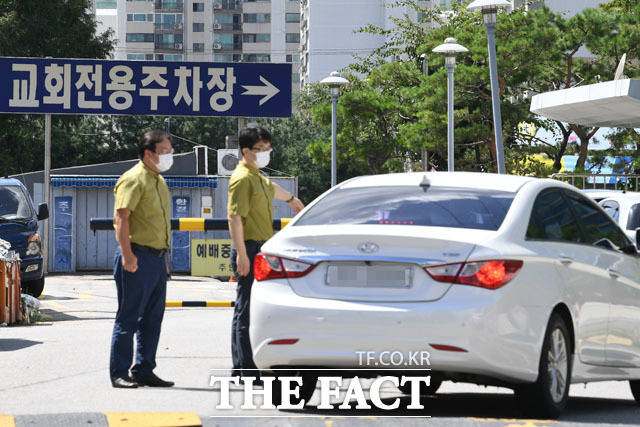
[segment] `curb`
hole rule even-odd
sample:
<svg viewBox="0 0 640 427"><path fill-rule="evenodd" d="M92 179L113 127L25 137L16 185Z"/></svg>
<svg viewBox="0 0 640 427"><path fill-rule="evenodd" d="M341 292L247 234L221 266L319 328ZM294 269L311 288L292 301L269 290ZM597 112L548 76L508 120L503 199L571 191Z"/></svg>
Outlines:
<svg viewBox="0 0 640 427"><path fill-rule="evenodd" d="M235 301L166 301L165 307L210 307L219 308L224 307L226 308L235 306Z"/></svg>

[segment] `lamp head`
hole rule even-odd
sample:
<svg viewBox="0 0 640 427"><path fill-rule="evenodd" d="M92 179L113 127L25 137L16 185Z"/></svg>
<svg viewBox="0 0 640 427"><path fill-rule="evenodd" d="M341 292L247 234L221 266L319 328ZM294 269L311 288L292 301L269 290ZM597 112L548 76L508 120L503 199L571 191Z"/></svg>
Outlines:
<svg viewBox="0 0 640 427"><path fill-rule="evenodd" d="M433 53L441 53L445 55L445 65L455 65L455 59L457 54L460 53L468 52L468 49L463 46L456 43L456 39L452 38L447 38L444 43L445 44L440 45L433 49Z"/></svg>
<svg viewBox="0 0 640 427"><path fill-rule="evenodd" d="M483 17L483 21L484 25L495 25L497 22L497 16L498 8L504 6L508 6L512 4L506 0L476 0L467 6L467 10L468 9L472 11L479 9L482 11Z"/></svg>
<svg viewBox="0 0 640 427"><path fill-rule="evenodd" d="M339 73L335 71L330 73L330 76L325 78L320 81L321 84L326 84L331 88L335 87L338 88L341 86L346 85L350 82L342 77L341 77L340 73Z"/></svg>

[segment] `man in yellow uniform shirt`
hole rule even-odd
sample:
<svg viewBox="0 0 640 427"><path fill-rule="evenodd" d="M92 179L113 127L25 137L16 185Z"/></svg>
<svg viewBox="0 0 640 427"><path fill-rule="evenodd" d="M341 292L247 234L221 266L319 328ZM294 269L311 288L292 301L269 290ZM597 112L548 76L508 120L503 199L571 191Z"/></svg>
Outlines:
<svg viewBox="0 0 640 427"><path fill-rule="evenodd" d="M251 287L254 281L253 268L253 260L264 242L273 236L273 198L285 201L292 209L295 215L305 207L301 201L262 175L259 170L269 164L271 149L271 135L266 129L258 127L242 129L239 134L239 146L243 156L230 178L227 209L228 213L229 228L233 242L231 257L231 266L237 279L237 290L232 327L232 361L233 365L232 376L250 376L259 377L253 358L249 334L249 318Z"/></svg>
<svg viewBox="0 0 640 427"><path fill-rule="evenodd" d="M115 186L114 227L119 245L114 260L114 276L117 288L118 307L112 337L110 363L110 377L114 388L135 388L143 385L155 387L171 387L175 383L161 379L152 372L156 365L156 354L165 306L168 269L165 255L170 245L171 220L170 215L170 193L164 178L159 174L171 168L173 151L168 133L155 130L143 134L138 146L140 162L121 176ZM135 364L133 364L133 348L134 334L137 342Z"/></svg>

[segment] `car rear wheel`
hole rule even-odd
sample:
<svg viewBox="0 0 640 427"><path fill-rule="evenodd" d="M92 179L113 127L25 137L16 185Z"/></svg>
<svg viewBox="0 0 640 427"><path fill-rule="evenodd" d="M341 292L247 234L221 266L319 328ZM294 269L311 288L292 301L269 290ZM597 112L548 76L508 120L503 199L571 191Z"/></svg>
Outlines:
<svg viewBox="0 0 640 427"><path fill-rule="evenodd" d="M45 280L43 276L42 278L34 280L22 282L21 288L23 292L28 294L36 298L37 298L42 294Z"/></svg>
<svg viewBox="0 0 640 427"><path fill-rule="evenodd" d="M640 380L630 380L629 383L631 390L632 394L634 397L637 403L640 404Z"/></svg>
<svg viewBox="0 0 640 427"><path fill-rule="evenodd" d="M423 382L420 382L420 395L435 395L442 383L442 380L438 378L434 378L434 376L431 376L429 385L427 385ZM403 394L411 395L411 383L406 383L397 387Z"/></svg>
<svg viewBox="0 0 640 427"><path fill-rule="evenodd" d="M568 403L568 395L571 377L571 349L570 336L565 322L559 314L554 313L549 322L543 343L539 369L538 379L535 383L517 387L515 391L516 398L521 409L526 415L534 417L549 417L554 418L560 415Z"/></svg>

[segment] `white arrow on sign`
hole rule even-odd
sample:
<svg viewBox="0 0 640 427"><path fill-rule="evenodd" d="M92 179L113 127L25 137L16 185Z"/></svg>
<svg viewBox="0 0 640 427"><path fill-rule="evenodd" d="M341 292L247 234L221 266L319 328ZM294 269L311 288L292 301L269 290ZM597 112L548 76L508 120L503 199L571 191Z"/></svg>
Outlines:
<svg viewBox="0 0 640 427"><path fill-rule="evenodd" d="M259 105L262 105L271 98L281 91L263 77L259 76L260 80L265 86L242 86L246 91L240 95L264 95L264 97L260 100Z"/></svg>

